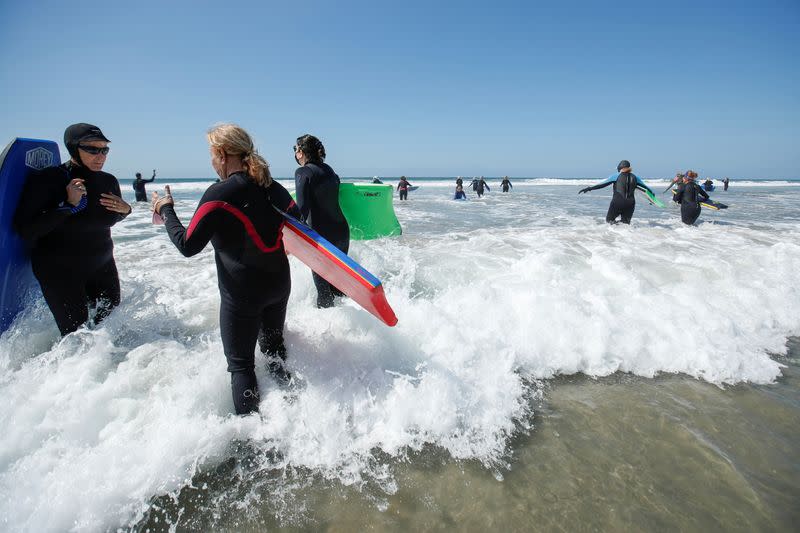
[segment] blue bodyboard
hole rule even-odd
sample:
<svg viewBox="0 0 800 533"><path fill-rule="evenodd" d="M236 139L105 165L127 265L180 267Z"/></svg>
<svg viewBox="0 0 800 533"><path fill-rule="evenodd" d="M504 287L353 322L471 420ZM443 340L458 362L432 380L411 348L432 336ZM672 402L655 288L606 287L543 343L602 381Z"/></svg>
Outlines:
<svg viewBox="0 0 800 533"><path fill-rule="evenodd" d="M0 156L0 333L4 333L19 312L29 305L40 289L31 271L29 248L13 228L14 215L27 177L30 172L61 164L58 146L55 142L44 140L17 138L8 145Z"/></svg>

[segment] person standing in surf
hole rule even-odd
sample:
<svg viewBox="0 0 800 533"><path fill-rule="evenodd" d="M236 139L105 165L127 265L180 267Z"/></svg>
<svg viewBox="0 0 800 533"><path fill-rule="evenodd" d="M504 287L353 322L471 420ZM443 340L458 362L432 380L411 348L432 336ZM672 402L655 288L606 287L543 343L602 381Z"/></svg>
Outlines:
<svg viewBox="0 0 800 533"><path fill-rule="evenodd" d="M723 184L723 191L727 191L729 186L729 181L730 181L728 177L726 177L722 180Z"/></svg>
<svg viewBox="0 0 800 533"><path fill-rule="evenodd" d="M505 176L501 182L501 184L502 192L506 193L509 192L509 188L513 188L513 186L510 181L508 176Z"/></svg>
<svg viewBox="0 0 800 533"><path fill-rule="evenodd" d="M138 202L144 202L148 201L145 184L147 183L151 183L155 180L156 176L156 171L154 168L152 176L150 179L146 180L142 178L142 174L138 171L135 175L136 177L132 184L135 194L135 200Z"/></svg>
<svg viewBox="0 0 800 533"><path fill-rule="evenodd" d="M585 193L594 190L603 188L613 184L614 186L612 198L606 217L606 223L617 223L616 219L620 216L622 224L630 224L635 208L635 199L634 194L637 187L641 187L653 194L652 190L645 185L643 181L631 172L631 166L630 162L626 160L622 160L617 167L618 173L612 175L605 181L597 185L581 189L578 193Z"/></svg>
<svg viewBox="0 0 800 533"><path fill-rule="evenodd" d="M479 198L483 196L484 192L484 188L487 191L491 191L488 185L484 180L483 176L474 178L471 184L473 189L477 194Z"/></svg>
<svg viewBox="0 0 800 533"><path fill-rule="evenodd" d="M398 184L397 189L399 193L399 198L402 202L402 200L407 200L408 196L408 191L411 184L407 180L405 176L401 176Z"/></svg>
<svg viewBox="0 0 800 533"><path fill-rule="evenodd" d="M212 165L221 181L210 186L203 195L187 229L183 226L174 209L174 203L168 187L164 198L153 192L152 207L164 220L170 240L185 257L197 255L210 241L214 249L220 299L220 329L228 371L231 375L231 386L235 412L240 415L257 411L259 406L259 387L256 379L254 353L256 342L267 357L269 372L281 383L289 383L292 375L285 369L286 351L283 334L287 305L291 288L290 270L282 239L283 218L279 210L299 217L299 212L287 189L272 179L267 162L257 151L249 134L242 128L233 124L221 124L210 129L207 134Z"/></svg>
<svg viewBox="0 0 800 533"><path fill-rule="evenodd" d="M118 181L113 175L102 171L109 151L109 140L97 126L79 122L68 127L64 134L64 143L70 156L69 161L57 167L50 167L30 175L25 184L15 216L15 226L20 235L32 245L31 258L33 271L62 336L75 331L89 319L89 307L95 307L94 323L100 323L120 302L120 282L115 262L110 228L131 213L131 206L122 199Z"/></svg>
<svg viewBox="0 0 800 533"><path fill-rule="evenodd" d="M701 210L700 201L709 199L708 194L696 183L697 173L690 169L686 174L684 186L680 187L675 195L674 200L681 205L681 218L682 222L688 225L693 225L699 217Z"/></svg>
<svg viewBox="0 0 800 533"><path fill-rule="evenodd" d="M300 167L295 172L296 197L302 220L344 253L348 253L350 237L349 226L344 216L339 203L339 191L340 179L331 167L324 162L326 155L324 145L316 136L306 134L298 138L293 148L295 160ZM317 308L328 308L333 306L335 297L344 296L344 294L316 273L312 272L313 280L317 290Z"/></svg>

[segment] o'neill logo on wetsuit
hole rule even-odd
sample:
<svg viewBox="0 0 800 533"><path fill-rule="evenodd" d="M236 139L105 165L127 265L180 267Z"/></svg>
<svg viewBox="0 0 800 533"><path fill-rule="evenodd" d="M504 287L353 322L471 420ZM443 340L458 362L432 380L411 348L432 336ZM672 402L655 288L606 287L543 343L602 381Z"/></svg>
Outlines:
<svg viewBox="0 0 800 533"><path fill-rule="evenodd" d="M44 148L38 146L37 148L27 151L25 158L26 166L38 170L52 166L53 160L53 153Z"/></svg>

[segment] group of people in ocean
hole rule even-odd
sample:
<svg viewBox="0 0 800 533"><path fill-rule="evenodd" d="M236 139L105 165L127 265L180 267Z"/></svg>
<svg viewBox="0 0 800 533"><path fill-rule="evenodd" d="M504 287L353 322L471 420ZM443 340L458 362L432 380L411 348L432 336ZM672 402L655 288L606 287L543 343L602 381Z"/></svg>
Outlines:
<svg viewBox="0 0 800 533"><path fill-rule="evenodd" d="M164 223L168 237L181 254L191 258L211 243L214 251L220 297L220 331L230 377L234 408L238 415L258 411L259 390L255 372L255 345L266 355L270 373L279 383L288 384L293 378L285 367L286 351L283 334L291 283L289 264L282 241L283 212L302 220L345 253L349 252L350 229L338 203L339 177L327 163L324 145L315 135L298 136L294 145L296 200L272 177L266 160L260 155L247 131L235 124L219 124L207 132L211 163L219 178L204 193L188 226L184 226L174 208L174 200L167 185L164 196L151 195L151 209ZM121 302L121 293L110 228L132 213L132 206L123 199L116 176L102 171L110 148L110 141L97 126L81 123L68 126L63 139L70 158L66 163L31 173L26 180L13 221L17 232L30 244L32 269L62 336L75 331L89 321L90 310L94 310L93 323L98 324ZM315 273L311 273L317 290L317 308L331 307L341 292ZM144 184L155 180L156 171L148 181L138 174L134 186L137 201L146 201Z"/></svg>
<svg viewBox="0 0 800 533"><path fill-rule="evenodd" d="M473 178L470 184L470 186L480 199L486 192L491 190L488 184L485 180L483 176ZM454 197L455 200L466 200L467 198L463 184L463 179L459 176L456 180L456 185ZM501 188L502 192L507 193L513 186L508 176L504 176L501 182Z"/></svg>
<svg viewBox="0 0 800 533"><path fill-rule="evenodd" d="M613 224L619 222L630 224L635 208L635 198L634 194L637 189L648 192L652 201L655 200L655 194L639 177L632 173L631 163L627 160L623 160L617 165L617 174L612 174L609 178L597 185L583 188L577 192L579 194L613 185L613 195L606 216L606 222ZM688 225L693 225L699 217L701 210L701 204L710 200L707 192L714 189L713 180L707 179L702 187L696 182L698 175L695 171L689 170L684 173L678 173L664 192L675 186L673 200L681 206L681 221ZM728 191L729 179L725 177L723 181L724 191Z"/></svg>
<svg viewBox="0 0 800 533"><path fill-rule="evenodd" d="M319 138L308 134L298 137L294 145L296 200L272 177L266 160L260 155L247 131L235 124L220 124L207 131L211 164L219 178L204 193L187 228L177 215L169 186L165 186L165 196L153 193L150 201L155 221L162 221L171 242L184 257L195 256L211 242L214 251L220 297L220 332L231 380L233 402L237 415L258 411L259 390L255 372L255 345L266 355L270 374L282 384L293 380L285 365L287 353L283 334L291 285L290 271L281 233L286 214L299 218L346 254L349 248L350 230L339 204L339 175L325 162L326 150ZM63 141L71 159L62 165L30 173L26 180L13 221L17 231L30 245L33 272L61 334L68 335L89 321L90 310L94 310L93 323L98 324L121 302L121 293L110 228L132 213L132 206L123 199L116 176L103 171L111 142L97 126L80 122L66 128ZM635 207L634 191L639 188L654 194L632 171L630 161L620 161L615 175L598 185L579 190L579 194L613 185L613 194L606 221L630 223ZM693 224L700 213L700 202L709 197L695 181L698 175L691 170L677 176L673 183L678 185L674 198L681 206L682 222ZM312 271L319 308L330 308L343 293ZM155 181L156 170L147 181L138 172L133 184L136 201L147 201L145 184ZM471 188L480 197L490 188L482 176L472 179ZM412 186L404 175L396 188L404 201ZM455 198L465 197L463 179L457 177ZM500 184L504 193L513 187L507 175Z"/></svg>

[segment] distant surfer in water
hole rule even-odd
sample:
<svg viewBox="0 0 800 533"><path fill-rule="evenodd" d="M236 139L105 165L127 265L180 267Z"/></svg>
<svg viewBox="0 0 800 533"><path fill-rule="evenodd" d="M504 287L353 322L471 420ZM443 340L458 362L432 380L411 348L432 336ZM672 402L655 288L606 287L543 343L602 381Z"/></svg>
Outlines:
<svg viewBox="0 0 800 533"><path fill-rule="evenodd" d="M513 188L513 186L510 181L508 176L505 176L501 182L501 184L502 192L506 193L509 192L509 188Z"/></svg>
<svg viewBox="0 0 800 533"><path fill-rule="evenodd" d="M606 187L613 184L614 186L612 198L606 217L606 222L611 223L616 223L616 218L620 217L622 223L629 224L635 209L635 199L634 194L638 186L653 194L651 189L645 185L643 181L631 172L631 166L630 162L626 160L622 160L617 167L618 173L611 176L605 181L597 185L580 189L579 194Z"/></svg>
<svg viewBox="0 0 800 533"><path fill-rule="evenodd" d="M723 182L723 191L727 191L729 186L729 178L725 177L722 182Z"/></svg>
<svg viewBox="0 0 800 533"><path fill-rule="evenodd" d="M326 155L325 149L321 141L315 136L306 134L298 138L294 147L294 158L300 166L295 172L296 196L302 220L346 254L349 249L350 236L349 227L339 204L339 191L340 179L331 167L324 162ZM334 306L334 298L345 295L316 273L312 272L313 280L317 290L317 308L328 308Z"/></svg>
<svg viewBox="0 0 800 533"><path fill-rule="evenodd" d="M112 175L102 171L109 151L109 140L96 125L81 123L69 126L64 133L64 143L70 156L69 161L57 167L50 167L30 175L25 184L15 215L15 226L20 235L32 246L31 257L33 272L41 287L44 298L54 317L62 336L74 332L89 319L89 306L96 306L94 322L99 324L120 302L120 283L114 256L110 228L130 214L132 207L122 199L118 180Z"/></svg>
<svg viewBox="0 0 800 533"><path fill-rule="evenodd" d="M290 270L282 239L283 217L275 208L296 216L300 214L288 191L271 177L267 163L254 147L251 137L243 128L233 124L224 124L213 127L207 134L212 164L221 181L210 186L203 195L187 229L182 225L175 212L169 186L163 199L153 192L153 210L162 216L170 239L185 257L197 255L210 241L214 248L220 298L220 327L223 346L231 379L233 402L237 414L246 414L259 410L259 389L255 372L254 352L256 341L267 356L269 372L280 382L289 383L291 376L284 366L286 355L283 333L287 305L291 289Z"/></svg>
<svg viewBox="0 0 800 533"><path fill-rule="evenodd" d="M374 184L383 184L383 182L376 176L374 176L372 182Z"/></svg>
<svg viewBox="0 0 800 533"><path fill-rule="evenodd" d="M477 194L479 198L483 196L484 190L491 191L488 185L484 180L483 176L474 178L471 184L473 189Z"/></svg>
<svg viewBox="0 0 800 533"><path fill-rule="evenodd" d="M684 186L680 187L675 195L674 200L681 205L681 218L682 222L689 225L693 225L699 217L701 210L700 201L709 199L708 194L696 183L697 173L689 169L686 174Z"/></svg>
<svg viewBox="0 0 800 533"><path fill-rule="evenodd" d="M135 194L135 198L137 202L144 202L148 201L145 185L146 183L150 183L154 181L156 177L156 171L154 168L152 176L150 179L146 180L142 178L142 174L138 172L135 175L136 177L132 184Z"/></svg>
<svg viewBox="0 0 800 533"><path fill-rule="evenodd" d="M704 183L703 186L706 191L713 191L714 187L713 181L709 178L707 178Z"/></svg>
<svg viewBox="0 0 800 533"><path fill-rule="evenodd" d="M397 190L399 191L399 200L407 200L408 196L408 191L411 184L407 180L405 176L401 176L399 182L397 186Z"/></svg>
<svg viewBox="0 0 800 533"><path fill-rule="evenodd" d="M457 184L456 186L454 198L456 200L466 200L466 195L463 188L463 184Z"/></svg>

